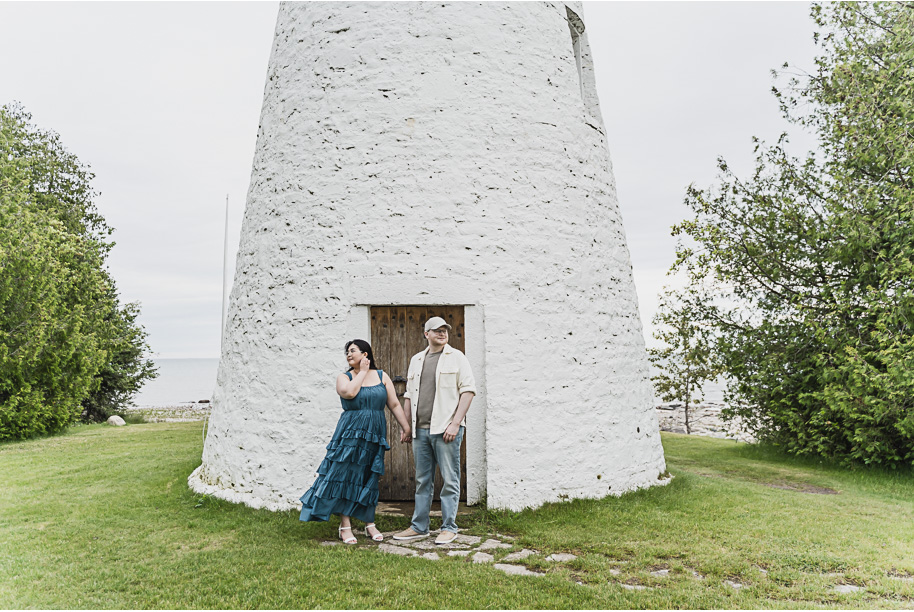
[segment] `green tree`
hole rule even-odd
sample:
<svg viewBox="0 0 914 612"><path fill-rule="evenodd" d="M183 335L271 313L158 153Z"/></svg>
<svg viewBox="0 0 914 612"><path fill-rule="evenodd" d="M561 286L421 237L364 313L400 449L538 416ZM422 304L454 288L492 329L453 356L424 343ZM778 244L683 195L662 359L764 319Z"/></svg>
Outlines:
<svg viewBox="0 0 914 612"><path fill-rule="evenodd" d="M98 382L90 394L83 402L83 418L88 421L102 421L114 414L121 413L146 381L157 376L153 361L145 356L149 350L146 340L146 333L136 320L140 313L139 307L135 302L121 305L113 288L113 284L109 284L108 298L115 307L109 312L108 321L113 332L108 339L108 358L96 376Z"/></svg>
<svg viewBox="0 0 914 612"><path fill-rule="evenodd" d="M846 462L897 466L914 464L914 129L914 4L908 3L838 3L812 6L820 50L814 74L792 77L784 90L774 89L786 120L816 134L818 150L799 160L788 153L786 135L771 147L756 140L756 168L751 178L739 179L721 159L719 183L707 191L690 187L685 201L696 215L673 228L681 240L673 270L688 272L694 285L710 282L721 288L713 305L699 314L716 331L715 349L732 383L729 389L730 414L742 416L760 438L795 453L822 455Z"/></svg>
<svg viewBox="0 0 914 612"><path fill-rule="evenodd" d="M0 439L19 438L59 431L81 415L99 418L125 402L154 371L142 354L146 351L145 331L136 323L137 305L120 305L113 281L103 265L113 243L106 238L112 233L94 207L90 172L61 143L58 135L31 126L31 118L19 104L0 107Z"/></svg>
<svg viewBox="0 0 914 612"><path fill-rule="evenodd" d="M683 404L686 433L691 433L690 410L692 403L699 403L704 396L703 385L718 378L720 371L713 348L714 340L714 328L705 322L705 314L711 306L704 292L693 286L677 291L666 288L661 295L658 310L652 321L655 327L653 337L664 344L660 347L648 348L649 359L657 371L652 377L656 392L666 402L678 401Z"/></svg>
<svg viewBox="0 0 914 612"><path fill-rule="evenodd" d="M95 375L106 359L99 334L93 331L103 325L108 304L101 299L105 292L105 277L100 271L101 258L95 243L68 232L60 221L47 216L29 206L26 182L5 168L0 181L0 439L25 437L58 431L72 422L82 411L81 402L92 389Z"/></svg>

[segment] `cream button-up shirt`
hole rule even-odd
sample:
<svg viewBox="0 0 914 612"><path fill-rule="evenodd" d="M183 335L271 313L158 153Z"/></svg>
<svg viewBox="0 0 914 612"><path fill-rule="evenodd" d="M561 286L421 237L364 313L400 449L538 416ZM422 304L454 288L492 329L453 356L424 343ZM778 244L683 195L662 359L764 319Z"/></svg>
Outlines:
<svg viewBox="0 0 914 612"><path fill-rule="evenodd" d="M432 435L444 433L457 408L460 395L467 392L476 394L475 382L469 362L464 353L446 344L438 361L436 372L436 390L433 405L429 433ZM417 436L416 427L420 381L424 361L429 349L427 348L412 357L408 369L406 389L404 397L409 398L413 406L411 418L413 437ZM466 424L465 417L462 424Z"/></svg>

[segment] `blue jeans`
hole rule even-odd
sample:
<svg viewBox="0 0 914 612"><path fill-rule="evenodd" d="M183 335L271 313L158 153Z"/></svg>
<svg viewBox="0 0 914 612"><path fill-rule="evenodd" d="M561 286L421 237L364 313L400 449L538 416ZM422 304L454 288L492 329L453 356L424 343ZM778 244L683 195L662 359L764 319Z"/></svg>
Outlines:
<svg viewBox="0 0 914 612"><path fill-rule="evenodd" d="M429 429L418 429L416 437L413 442L413 451L415 463L416 479L415 507L411 527L417 533L429 533L429 515L434 493L434 478L436 463L439 468L443 479L443 485L440 493L442 514L442 530L457 533L456 518L460 493L460 450L465 428L461 426L455 439L447 444L443 440L443 434L429 435Z"/></svg>

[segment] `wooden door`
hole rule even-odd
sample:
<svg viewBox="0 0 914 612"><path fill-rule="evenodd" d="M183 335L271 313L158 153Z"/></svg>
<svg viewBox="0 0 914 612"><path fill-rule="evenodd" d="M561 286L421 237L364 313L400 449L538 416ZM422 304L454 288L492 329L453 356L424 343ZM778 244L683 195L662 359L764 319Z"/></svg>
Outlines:
<svg viewBox="0 0 914 612"><path fill-rule="evenodd" d="M372 306L371 311L371 343L377 366L388 374L393 381L402 406L409 362L412 356L426 348L428 343L423 334L425 321L434 316L443 317L452 327L449 336L449 345L465 352L464 306ZM380 481L380 499L388 501L413 500L415 492L415 468L411 444L400 444L400 426L388 411L388 439L391 449L385 456L385 473ZM461 460L461 500L466 501L466 433L460 450ZM442 482L440 474L436 468L435 491L434 499L438 500ZM413 411L415 406L417 398L413 398Z"/></svg>

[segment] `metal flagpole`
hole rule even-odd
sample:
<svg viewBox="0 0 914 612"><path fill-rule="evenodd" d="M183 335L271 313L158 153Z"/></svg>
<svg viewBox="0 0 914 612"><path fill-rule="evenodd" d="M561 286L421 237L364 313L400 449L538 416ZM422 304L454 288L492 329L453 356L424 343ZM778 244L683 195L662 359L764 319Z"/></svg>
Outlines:
<svg viewBox="0 0 914 612"><path fill-rule="evenodd" d="M229 193L226 197L224 235L223 265L222 288L221 322L220 331L220 360L224 341L224 331L226 318L227 298L227 263L229 252L228 242L229 212ZM207 418L204 418L203 437L203 442L205 443L207 428ZM212 403L209 408L212 409Z"/></svg>
<svg viewBox="0 0 914 612"><path fill-rule="evenodd" d="M224 340L224 330L226 317L227 297L227 262L229 254L228 248L229 220L229 196L227 193L226 197L225 220L224 243L223 273L222 312L221 338L220 345L220 354Z"/></svg>

